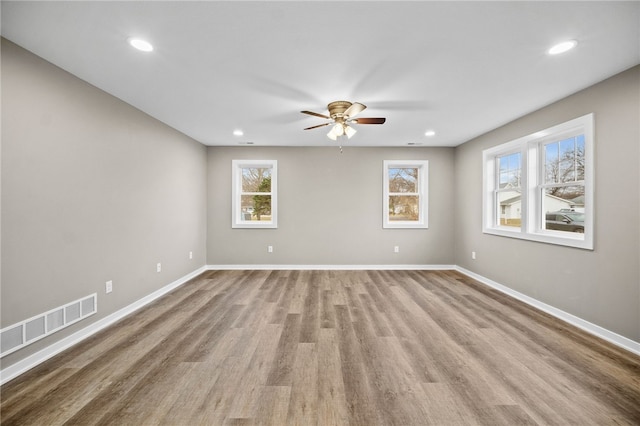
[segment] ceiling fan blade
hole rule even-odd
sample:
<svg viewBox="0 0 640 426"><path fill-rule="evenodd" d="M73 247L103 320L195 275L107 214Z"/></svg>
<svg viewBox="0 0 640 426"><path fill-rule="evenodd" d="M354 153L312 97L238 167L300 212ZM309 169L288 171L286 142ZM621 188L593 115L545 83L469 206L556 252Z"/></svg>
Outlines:
<svg viewBox="0 0 640 426"><path fill-rule="evenodd" d="M310 127L304 129L302 130L307 130L316 128L323 127L334 123L330 122L330 123L326 123Z"/></svg>
<svg viewBox="0 0 640 426"><path fill-rule="evenodd" d="M354 102L346 111L345 109L344 115L349 117L353 117L368 107L360 103L356 102Z"/></svg>
<svg viewBox="0 0 640 426"><path fill-rule="evenodd" d="M327 119L331 119L331 117L321 114L310 111L302 111L300 112L306 114L323 118Z"/></svg>
<svg viewBox="0 0 640 426"><path fill-rule="evenodd" d="M387 118L360 118L353 120L353 121L359 124L381 124L385 123L386 119Z"/></svg>

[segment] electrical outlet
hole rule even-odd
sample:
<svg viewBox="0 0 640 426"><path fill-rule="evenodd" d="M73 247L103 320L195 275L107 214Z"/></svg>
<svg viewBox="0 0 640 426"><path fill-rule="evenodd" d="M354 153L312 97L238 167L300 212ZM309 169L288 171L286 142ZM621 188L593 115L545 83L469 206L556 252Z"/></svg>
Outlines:
<svg viewBox="0 0 640 426"><path fill-rule="evenodd" d="M193 259L193 253L191 250L189 253L189 259Z"/></svg>
<svg viewBox="0 0 640 426"><path fill-rule="evenodd" d="M267 251L268 249L268 253L272 253L273 251L273 246L269 245Z"/></svg>
<svg viewBox="0 0 640 426"><path fill-rule="evenodd" d="M112 280L110 280L105 283L105 293L111 293L113 289L113 284Z"/></svg>
<svg viewBox="0 0 640 426"><path fill-rule="evenodd" d="M471 257L474 261L476 258L476 253L477 252L473 251L471 253Z"/></svg>
<svg viewBox="0 0 640 426"><path fill-rule="evenodd" d="M399 253L399 246L394 246L394 253Z"/></svg>
<svg viewBox="0 0 640 426"><path fill-rule="evenodd" d="M159 273L160 271L161 273L161 263L157 263L156 271Z"/></svg>

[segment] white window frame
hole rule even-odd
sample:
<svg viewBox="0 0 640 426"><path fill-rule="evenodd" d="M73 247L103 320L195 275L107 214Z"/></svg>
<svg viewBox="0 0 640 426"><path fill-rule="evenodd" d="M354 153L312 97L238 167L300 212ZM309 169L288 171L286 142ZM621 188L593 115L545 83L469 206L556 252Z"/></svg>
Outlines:
<svg viewBox="0 0 640 426"><path fill-rule="evenodd" d="M277 228L277 160L232 160L232 228ZM241 205L241 196L244 195L242 191L242 168L271 168L271 192L260 193L260 195L271 195L271 215L272 217L270 221L248 221L243 219Z"/></svg>
<svg viewBox="0 0 640 426"><path fill-rule="evenodd" d="M383 228L428 228L428 160L383 160ZM418 196L419 202L419 217L417 221L389 221L389 197L393 195L414 195ZM389 193L389 169L397 167L407 168L412 167L418 168L418 178L417 183L418 187L418 191L414 193Z"/></svg>
<svg viewBox="0 0 640 426"><path fill-rule="evenodd" d="M546 243L593 250L594 246L594 162L593 158L594 146L594 114L588 114L566 122L483 151L483 233ZM585 221L583 234L550 230L544 229L543 194L545 188L550 185L544 183L544 144L580 134L583 134L585 139L585 170L584 181L579 181L578 185L584 185L585 201ZM500 209L496 198L497 184L497 157L520 151L522 156L521 173L521 228L500 225ZM561 185L572 185L576 183L559 184Z"/></svg>
<svg viewBox="0 0 640 426"><path fill-rule="evenodd" d="M509 189L499 187L499 158L518 153L521 155L520 189L521 193L526 186L526 179L525 170L522 166L526 154L519 144L509 143L501 146L501 149L496 151L494 156L489 159L488 165L491 169L488 174L493 180L494 184L492 190L493 194L492 201L494 204L493 208L495 213L493 219L492 226L497 229L503 229L512 232L520 232L521 228L511 226L501 225L500 222L502 212L500 210L499 197L499 193L508 191ZM527 201L521 196L521 211L525 210Z"/></svg>

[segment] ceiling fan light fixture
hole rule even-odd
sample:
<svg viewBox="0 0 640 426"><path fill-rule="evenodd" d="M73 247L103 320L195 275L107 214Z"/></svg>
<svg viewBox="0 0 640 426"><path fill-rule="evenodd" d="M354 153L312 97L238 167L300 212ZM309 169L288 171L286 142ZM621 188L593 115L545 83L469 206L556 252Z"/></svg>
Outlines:
<svg viewBox="0 0 640 426"><path fill-rule="evenodd" d="M312 111L302 110L301 113L330 120L329 122L305 128L304 130L314 129L327 126L331 126L330 130L327 134L328 138L334 141L341 136L346 135L349 139L354 136L357 131L350 124L384 124L387 118L376 118L368 117L355 119L353 117L365 109L365 105L356 102L352 103L347 101L336 101L328 104L329 115L321 114Z"/></svg>
<svg viewBox="0 0 640 426"><path fill-rule="evenodd" d="M349 139L357 132L354 128L349 126L345 126L345 127L344 131L347 136Z"/></svg>

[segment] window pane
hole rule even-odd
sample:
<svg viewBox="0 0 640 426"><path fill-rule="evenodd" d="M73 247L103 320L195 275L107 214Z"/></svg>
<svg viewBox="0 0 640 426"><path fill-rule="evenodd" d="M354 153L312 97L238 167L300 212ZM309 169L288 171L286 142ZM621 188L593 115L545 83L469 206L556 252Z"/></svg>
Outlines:
<svg viewBox="0 0 640 426"><path fill-rule="evenodd" d="M499 170L499 188L520 188L521 164L521 153L514 153L507 155L498 158Z"/></svg>
<svg viewBox="0 0 640 426"><path fill-rule="evenodd" d="M419 196L389 196L389 221L419 221Z"/></svg>
<svg viewBox="0 0 640 426"><path fill-rule="evenodd" d="M545 145L545 183L564 183L584 180L584 152L584 135L578 135L578 136L551 143Z"/></svg>
<svg viewBox="0 0 640 426"><path fill-rule="evenodd" d="M584 217L585 205L584 186L578 185L577 186L553 187L545 188L544 192L543 209L545 213L544 218L543 229L579 233L584 233Z"/></svg>
<svg viewBox="0 0 640 426"><path fill-rule="evenodd" d="M563 208L567 208L584 207L584 186L580 185L573 186L558 186L548 187L545 189L546 199L554 199L562 203L557 205Z"/></svg>
<svg viewBox="0 0 640 426"><path fill-rule="evenodd" d="M418 177L418 168L389 168L389 193L417 193L418 191L417 181Z"/></svg>
<svg viewBox="0 0 640 426"><path fill-rule="evenodd" d="M499 225L520 228L521 226L521 209L522 205L520 192L516 191L502 191L497 193L498 211L500 212L499 217Z"/></svg>
<svg viewBox="0 0 640 426"><path fill-rule="evenodd" d="M233 199L231 213L232 221L231 228L277 228L277 160L232 160L232 193Z"/></svg>
<svg viewBox="0 0 640 426"><path fill-rule="evenodd" d="M242 168L242 192L271 192L271 168Z"/></svg>
<svg viewBox="0 0 640 426"><path fill-rule="evenodd" d="M576 137L576 155L575 159L576 163L576 180L581 181L585 179L585 139L584 135L580 135Z"/></svg>
<svg viewBox="0 0 640 426"><path fill-rule="evenodd" d="M241 195L241 220L246 221L271 221L272 218L271 213L271 195Z"/></svg>
<svg viewBox="0 0 640 426"><path fill-rule="evenodd" d="M545 145L544 149L545 153L545 183L554 183L558 182L559 158L559 152L558 154L559 147L557 143Z"/></svg>
<svg viewBox="0 0 640 426"><path fill-rule="evenodd" d="M383 165L383 194L385 203L382 207L383 228L428 228L428 160L384 160Z"/></svg>

